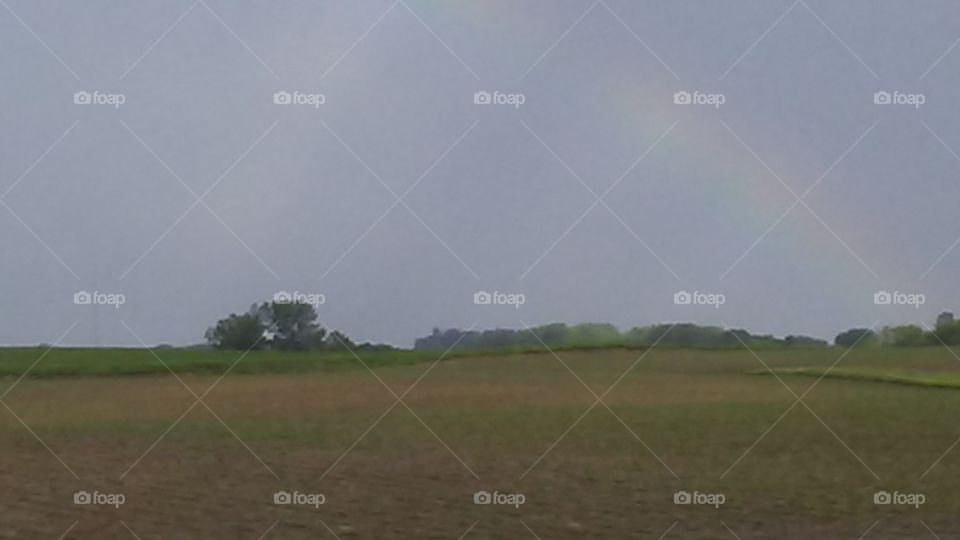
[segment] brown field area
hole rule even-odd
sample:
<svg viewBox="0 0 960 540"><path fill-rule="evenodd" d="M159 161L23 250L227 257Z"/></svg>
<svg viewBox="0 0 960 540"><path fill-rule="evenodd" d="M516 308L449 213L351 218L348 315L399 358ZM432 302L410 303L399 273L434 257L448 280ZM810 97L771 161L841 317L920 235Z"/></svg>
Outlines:
<svg viewBox="0 0 960 540"><path fill-rule="evenodd" d="M440 362L331 372L206 375L168 375L78 376L3 381L5 409L0 412L0 538L390 538L516 539L522 538L948 538L960 536L960 497L956 496L960 451L951 450L960 436L960 392L950 389L832 378L755 376L758 367L831 366L844 352L834 348L808 351L651 351L607 350L460 358ZM840 366L954 372L960 364L945 348L856 351L841 359ZM879 491L924 495L923 505L874 505L874 494ZM324 495L321 506L273 504L277 491ZM522 506L474 504L477 491L523 495ZM78 491L125 496L121 506L73 504ZM673 504L677 491L724 496L721 506Z"/></svg>

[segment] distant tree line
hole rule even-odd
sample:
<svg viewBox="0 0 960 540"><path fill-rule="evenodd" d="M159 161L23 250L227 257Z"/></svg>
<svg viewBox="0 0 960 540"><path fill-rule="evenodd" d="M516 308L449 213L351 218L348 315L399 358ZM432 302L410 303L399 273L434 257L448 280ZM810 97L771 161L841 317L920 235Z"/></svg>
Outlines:
<svg viewBox="0 0 960 540"><path fill-rule="evenodd" d="M827 341L803 335L789 335L781 339L770 335L754 335L743 329L732 329L688 323L641 326L622 331L610 323L587 323L574 325L551 323L527 329L493 329L481 331L434 328L430 335L416 339L414 349L480 349L541 348L545 345L552 348L598 347L644 347L658 343L665 346L715 348L751 346L796 347L828 347ZM334 330L329 332L318 324L316 310L312 304L274 301L254 304L244 313L228 315L206 331L205 336L208 346L220 349L245 350L265 349L287 351L389 350L395 347L366 343L357 344L342 332ZM835 345L844 347L863 346L901 346L960 345L960 323L951 312L943 312L938 317L934 328L926 329L916 325L887 326L878 331L867 328L853 328L840 333L834 339Z"/></svg>
<svg viewBox="0 0 960 540"><path fill-rule="evenodd" d="M856 328L844 331L836 336L834 341L836 345L845 347L878 345L900 347L912 346L947 345L960 345L960 321L956 321L953 312L942 312L938 317L934 328L926 329L916 325L885 326L879 332L866 328Z"/></svg>
<svg viewBox="0 0 960 540"><path fill-rule="evenodd" d="M347 336L336 330L329 332L317 323L317 314L313 305L299 302L274 302L251 305L247 312L240 314L232 314L220 320L206 331L205 338L209 346L219 349L239 350L264 349L291 351L330 350L347 350L392 349L387 345L356 344Z"/></svg>
<svg viewBox="0 0 960 540"><path fill-rule="evenodd" d="M813 347L823 347L829 345L826 341L806 336L788 336L782 339L767 335L753 335L744 330L698 325L687 323L672 325L666 324L638 327L622 332L616 326L606 323L588 323L569 326L563 323L552 323L531 328L527 330L499 329L480 331L466 331L454 328L443 330L435 327L431 334L415 340L415 349L438 349L461 348L484 349L519 348L541 348L545 344L552 348L589 347L609 347L613 346L636 347L649 346L658 342L662 345L712 348L717 347L742 347L744 342L750 346L761 345Z"/></svg>

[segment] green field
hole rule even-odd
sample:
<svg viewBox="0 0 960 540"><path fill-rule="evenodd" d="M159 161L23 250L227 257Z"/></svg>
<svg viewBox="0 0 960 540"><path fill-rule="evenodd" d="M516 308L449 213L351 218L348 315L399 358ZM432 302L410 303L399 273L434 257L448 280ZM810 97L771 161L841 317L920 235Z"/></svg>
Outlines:
<svg viewBox="0 0 960 540"><path fill-rule="evenodd" d="M213 374L231 373L242 374L329 372L357 369L401 366L422 363L432 363L439 358L448 359L464 357L489 357L545 351L539 348L434 351L430 350L351 350L318 352L228 351L194 348L121 349L23 347L19 348L0 348L0 377L8 376L19 377L25 373L34 378L81 376L141 375L178 373ZM554 351L566 350L558 347Z"/></svg>
<svg viewBox="0 0 960 540"><path fill-rule="evenodd" d="M334 355L251 352L220 380L242 353L171 349L143 350L52 350L21 381L18 377L45 353L35 349L0 349L0 370L7 409L0 412L2 538L58 537L76 522L68 538L132 538L129 528L140 538L312 538L512 538L784 538L931 538L960 536L960 499L954 495L960 455L951 449L960 436L960 393L946 384L960 379L960 363L945 347L909 349L863 348L845 354L845 349L694 350L563 350L556 353L459 354L434 364L441 352L407 352ZM125 493L127 501L121 508L73 505L77 490ZM272 494L280 490L324 493L327 502L319 507L273 505ZM472 495L479 490L524 494L523 506L475 505ZM673 504L675 491L723 494L722 506ZM875 491L924 495L922 506L873 504Z"/></svg>

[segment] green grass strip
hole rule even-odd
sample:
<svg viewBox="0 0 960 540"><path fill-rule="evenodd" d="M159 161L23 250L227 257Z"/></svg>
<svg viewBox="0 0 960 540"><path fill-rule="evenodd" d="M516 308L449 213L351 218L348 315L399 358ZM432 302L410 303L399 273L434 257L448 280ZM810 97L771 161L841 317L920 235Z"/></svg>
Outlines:
<svg viewBox="0 0 960 540"><path fill-rule="evenodd" d="M896 370L884 370L872 368L837 368L829 370L823 367L797 367L793 368L780 368L771 370L778 375L792 375L872 382L877 382L936 388L960 388L960 373L954 372L927 372ZM771 375L769 370L755 370L748 373L758 375Z"/></svg>

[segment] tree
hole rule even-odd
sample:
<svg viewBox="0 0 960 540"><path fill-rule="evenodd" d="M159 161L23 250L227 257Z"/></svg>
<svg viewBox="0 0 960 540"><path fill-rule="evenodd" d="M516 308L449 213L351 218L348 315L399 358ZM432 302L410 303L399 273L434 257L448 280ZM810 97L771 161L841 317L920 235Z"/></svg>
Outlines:
<svg viewBox="0 0 960 540"><path fill-rule="evenodd" d="M551 323L539 327L535 330L540 338L545 343L551 346L562 346L568 335L568 328L566 324L562 323Z"/></svg>
<svg viewBox="0 0 960 540"><path fill-rule="evenodd" d="M837 346L852 347L855 345L865 345L877 343L877 334L872 330L864 328L856 328L847 330L839 334L835 337L834 342Z"/></svg>
<svg viewBox="0 0 960 540"><path fill-rule="evenodd" d="M317 324L317 314L312 304L294 302L286 303L271 302L251 306L247 313L241 315L231 314L206 331L205 338L210 345L219 349L242 350L267 347L277 350L320 350L332 347L342 347L338 340L332 340L325 330ZM354 345L345 335L338 333L338 337L349 345Z"/></svg>
<svg viewBox="0 0 960 540"><path fill-rule="evenodd" d="M902 325L904 326L886 327L880 332L880 342L885 345L898 346L921 346L928 343L928 336L923 329L915 325Z"/></svg>
<svg viewBox="0 0 960 540"><path fill-rule="evenodd" d="M326 340L328 336L327 332L323 327L318 327L311 336L309 341L311 350L321 350L326 348Z"/></svg>
<svg viewBox="0 0 960 540"><path fill-rule="evenodd" d="M334 330L326 337L325 343L328 348L335 349L353 349L357 346L348 337L339 331Z"/></svg>
<svg viewBox="0 0 960 540"><path fill-rule="evenodd" d="M823 340L803 335L789 335L784 338L784 343L789 346L814 347L822 347L829 346L827 342Z"/></svg>
<svg viewBox="0 0 960 540"><path fill-rule="evenodd" d="M262 319L268 322L268 331L273 334L271 342L272 347L279 350L309 350L316 345L315 334L321 330L316 322L317 314L313 306L309 304L296 302L281 303L272 302L263 304L259 310Z"/></svg>
<svg viewBox="0 0 960 540"><path fill-rule="evenodd" d="M955 345L960 344L960 321L953 321L951 313L943 313L937 320L937 324L936 328L932 333L934 337L930 343L938 343L942 342L948 345ZM949 323L943 315L950 315Z"/></svg>
<svg viewBox="0 0 960 540"><path fill-rule="evenodd" d="M232 314L226 318L219 320L215 326L208 329L204 335L210 345L218 349L243 350L258 348L262 347L266 327L257 312L256 306L252 306L248 312L242 315Z"/></svg>

